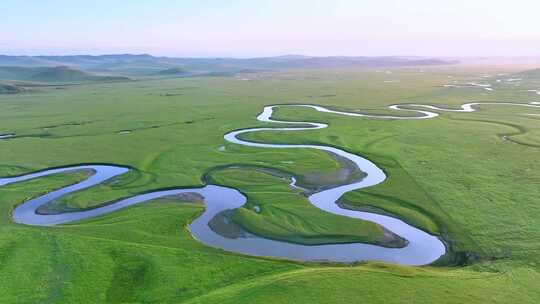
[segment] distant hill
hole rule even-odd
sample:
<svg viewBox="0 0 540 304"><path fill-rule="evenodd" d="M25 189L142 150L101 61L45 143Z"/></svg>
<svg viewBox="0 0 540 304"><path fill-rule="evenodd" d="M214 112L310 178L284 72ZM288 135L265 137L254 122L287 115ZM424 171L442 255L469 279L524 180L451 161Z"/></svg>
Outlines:
<svg viewBox="0 0 540 304"><path fill-rule="evenodd" d="M324 68L379 67L419 66L434 65L445 65L457 63L456 61L448 61L434 58L414 57L345 57L341 56L317 57L297 55L290 55L271 57L241 59L237 58L189 58L157 57L145 54L138 55L128 54L118 54L116 55L101 55L97 56L85 55L61 56L6 56L0 55L0 66L45 67L67 66L71 68L89 72L113 75L131 75L135 76L160 75L162 72L169 75L175 75L184 70L187 72L199 75L203 73L219 73L224 72L235 73L241 70L303 69Z"/></svg>
<svg viewBox="0 0 540 304"><path fill-rule="evenodd" d="M65 66L47 67L32 67L10 66L0 66L0 79L9 80L33 82L60 83L85 82L92 81L121 81L130 80L126 77L116 76L104 76L92 74L84 71Z"/></svg>
<svg viewBox="0 0 540 304"><path fill-rule="evenodd" d="M22 89L17 86L17 85L5 83L0 83L0 94L14 94L22 92Z"/></svg>
<svg viewBox="0 0 540 304"><path fill-rule="evenodd" d="M175 67L176 68L171 68L163 70L160 71L156 73L157 75L166 76L181 76L189 74L190 73L186 70L181 68Z"/></svg>
<svg viewBox="0 0 540 304"><path fill-rule="evenodd" d="M539 79L540 79L540 68L537 69L528 70L515 74L514 73L514 77L519 78Z"/></svg>

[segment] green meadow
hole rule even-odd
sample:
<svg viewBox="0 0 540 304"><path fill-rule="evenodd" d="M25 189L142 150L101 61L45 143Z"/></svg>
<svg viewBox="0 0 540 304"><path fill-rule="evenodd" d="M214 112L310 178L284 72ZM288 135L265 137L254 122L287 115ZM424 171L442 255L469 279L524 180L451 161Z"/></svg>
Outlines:
<svg viewBox="0 0 540 304"><path fill-rule="evenodd" d="M440 117L427 120L388 120L340 116L304 108L282 107L275 112L275 118L293 121L315 121L330 124L326 129L297 132L259 132L243 136L251 140L278 143L332 145L370 159L385 171L389 178L382 184L346 194L338 203L348 208L389 214L442 238L450 252L431 266L413 267L371 262L349 265L299 262L244 256L208 247L193 239L186 226L204 210L204 204L171 198L160 199L89 220L52 227L33 227L12 223L10 212L18 203L86 178L84 173L56 175L0 188L0 303L292 303L537 303L540 298L540 162L540 115L540 109L502 106L481 106L473 113L442 112ZM344 164L327 153L308 149L263 149L229 144L222 134L235 129L270 125L254 119L266 104L308 103L363 113L409 115L387 109L387 105L398 103L418 103L455 107L466 102L540 102L540 95L527 90L540 90L540 77L537 71L521 73L519 85L503 80L520 71L508 68L450 66L399 69L291 70L252 73L233 77L153 78L122 82L40 86L15 94L0 94L0 134L16 134L12 139L0 140L0 176L18 175L47 168L86 163L116 164L134 168L129 174L90 189L67 196L47 206L47 212L62 212L92 208L118 199L161 188L202 186L208 182L233 187L248 195L248 204L232 213L231 220L249 232L269 238L304 244L361 242L378 243L383 233L378 225L325 213L311 205L301 191L288 186L292 175L307 189L345 182L339 176ZM442 87L452 83L491 82L493 92L477 87Z"/></svg>

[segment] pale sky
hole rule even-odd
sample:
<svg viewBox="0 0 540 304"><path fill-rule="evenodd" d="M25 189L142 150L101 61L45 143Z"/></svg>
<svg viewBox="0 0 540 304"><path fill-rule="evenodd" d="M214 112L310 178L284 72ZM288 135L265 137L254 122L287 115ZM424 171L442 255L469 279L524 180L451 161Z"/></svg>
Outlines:
<svg viewBox="0 0 540 304"><path fill-rule="evenodd" d="M540 56L540 1L536 0L410 0L406 1L388 0L250 0L186 0L182 1L102 0L83 1L71 0L0 0L0 54L92 54L115 53L149 53L155 55L205 57L223 56L242 57L269 56L286 54L371 56L380 55L465 56Z"/></svg>

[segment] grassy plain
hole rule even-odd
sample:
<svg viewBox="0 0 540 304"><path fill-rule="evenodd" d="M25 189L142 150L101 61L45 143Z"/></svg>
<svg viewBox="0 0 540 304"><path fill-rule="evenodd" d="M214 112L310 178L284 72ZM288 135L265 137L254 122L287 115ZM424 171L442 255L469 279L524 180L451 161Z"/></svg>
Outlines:
<svg viewBox="0 0 540 304"><path fill-rule="evenodd" d="M458 256L449 261L469 264L449 267L409 267L372 263L349 266L298 263L241 256L209 248L193 240L184 227L203 210L201 204L159 200L91 220L52 228L28 227L11 223L10 208L26 199L80 179L82 175L62 175L0 188L0 302L35 303L289 303L350 303L361 302L411 303L535 303L540 296L540 227L538 150L540 143L538 119L524 114L540 111L509 106L483 107L476 113L444 113L438 119L417 121L391 121L348 117L319 113L308 109L280 108L276 116L281 119L322 121L331 124L327 129L303 132L270 132L247 135L250 139L282 143L314 143L334 145L370 158L387 172L389 179L381 185L347 194L342 201L344 205L396 215L414 225L444 237ZM453 106L470 101L540 102L540 97L527 89L540 89L540 80L530 77L516 84L481 76L509 72L498 68L444 68L384 70L292 71L250 75L250 82L235 78L160 79L126 83L80 85L11 95L0 95L0 134L15 133L16 138L0 142L0 177L51 167L84 163L111 163L136 167L133 173L113 182L68 197L54 204L57 209L88 208L122 197L158 188L204 185L203 176L214 167L231 164L270 167L301 176L317 172L329 175L341 168L339 162L322 152L307 150L277 150L243 147L224 143L223 134L233 129L265 125L254 120L264 105L280 103L312 103L373 113L387 113L386 104L411 102ZM248 194L249 204L232 217L242 226L265 236L299 242L321 243L377 239L377 227L358 221L346 221L317 211L284 180L258 172L241 174L233 169L213 172L213 181L237 187ZM479 88L444 88L440 86L451 81L490 81L496 90L490 92ZM253 205L262 206L260 214L252 211Z"/></svg>

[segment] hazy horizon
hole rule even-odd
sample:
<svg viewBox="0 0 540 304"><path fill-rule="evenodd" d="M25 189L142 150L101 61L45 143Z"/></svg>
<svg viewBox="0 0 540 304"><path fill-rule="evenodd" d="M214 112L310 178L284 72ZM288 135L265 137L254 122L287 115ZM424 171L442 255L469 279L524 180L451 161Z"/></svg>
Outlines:
<svg viewBox="0 0 540 304"><path fill-rule="evenodd" d="M114 56L129 55L138 56L147 55L158 58L162 57L167 58L219 59L250 59L271 58L275 58L291 56L300 56L308 58L342 57L347 58L359 58L364 57L368 58L387 57L415 58L449 60L482 60L513 59L534 60L535 64L540 59L540 55L536 56L532 55L528 56L522 56L518 55L512 56L445 56L413 55L338 55L322 55L290 54L282 54L263 56L180 56L158 55L150 53L130 53L126 52L108 53L87 53L83 52L77 53L56 53L52 54L46 53L27 54L23 53L0 53L0 56L7 56L22 57L26 56L31 57L48 57L79 56Z"/></svg>
<svg viewBox="0 0 540 304"><path fill-rule="evenodd" d="M97 0L90 3L76 3L65 0L38 1L34 0L24 1L4 0L0 5L0 54L15 55L141 54L176 57L232 57L241 58L264 57L297 54L311 56L414 56L437 57L536 57L540 55L540 22L537 16L540 6L539 2L528 0L517 0L509 4L484 0L441 3L426 0L400 1L361 1L345 0L328 2L302 0L291 3L284 1L256 1L236 0L225 3L216 0L179 2L158 0L151 3L139 1L116 1L112 3L102 0Z"/></svg>

